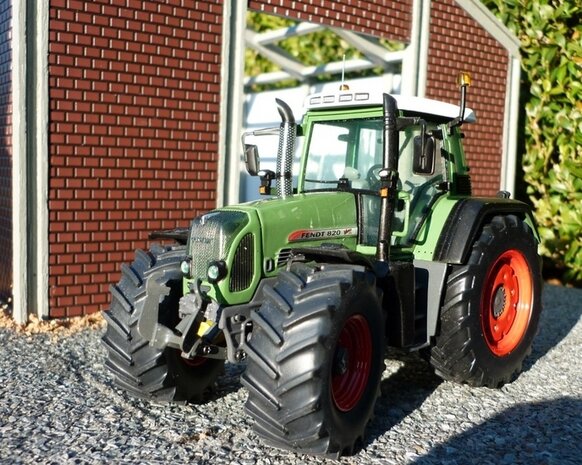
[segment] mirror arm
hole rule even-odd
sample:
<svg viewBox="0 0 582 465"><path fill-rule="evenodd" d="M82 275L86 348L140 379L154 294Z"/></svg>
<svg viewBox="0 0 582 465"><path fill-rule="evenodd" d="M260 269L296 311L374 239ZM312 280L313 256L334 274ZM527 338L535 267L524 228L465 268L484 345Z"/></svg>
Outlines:
<svg viewBox="0 0 582 465"><path fill-rule="evenodd" d="M405 129L410 126L414 126L422 124L426 124L424 120L420 117L402 117L402 116L397 118L397 131L401 131Z"/></svg>

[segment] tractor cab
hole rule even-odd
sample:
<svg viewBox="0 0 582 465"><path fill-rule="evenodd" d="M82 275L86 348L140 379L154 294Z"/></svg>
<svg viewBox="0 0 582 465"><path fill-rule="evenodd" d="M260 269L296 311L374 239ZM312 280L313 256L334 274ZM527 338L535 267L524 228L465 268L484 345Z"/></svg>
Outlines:
<svg viewBox="0 0 582 465"><path fill-rule="evenodd" d="M281 175L282 162L278 164L278 173L259 170L258 148L253 145L245 145L245 157L248 173L261 176L261 195L275 195L282 190L297 194L338 191L351 192L355 195L359 210L360 246L375 246L377 242L381 208L381 172L385 166L384 117L383 94L379 93L344 90L333 93L318 93L307 97L305 104L306 112L300 125L296 125L289 109L283 101L277 101L281 115L290 119L282 122L280 131L288 145L282 149L287 152L295 152L295 138L301 136L299 172ZM429 210L427 206L436 201L441 194L451 187L451 180L466 172L466 163L460 146L452 135L449 125L459 116L459 106L416 97L394 96L397 107L397 141L398 176L391 242L403 246L410 245L414 235ZM280 178L282 183L290 182L291 177L296 180L296 187L276 190L271 187L271 182ZM472 110L465 108L463 122L475 122L475 116ZM279 127L245 134L261 135L278 133ZM446 154L456 154L454 158Z"/></svg>

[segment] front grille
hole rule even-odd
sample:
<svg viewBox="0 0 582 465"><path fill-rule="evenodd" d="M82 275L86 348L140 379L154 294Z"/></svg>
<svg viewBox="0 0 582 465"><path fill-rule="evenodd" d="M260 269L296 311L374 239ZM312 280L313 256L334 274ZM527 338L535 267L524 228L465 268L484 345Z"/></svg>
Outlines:
<svg viewBox="0 0 582 465"><path fill-rule="evenodd" d="M192 224L188 247L192 258L192 277L205 279L208 265L211 261L225 260L231 246L232 240L236 235L248 222L248 217L244 212L228 211L210 212L195 219Z"/></svg>
<svg viewBox="0 0 582 465"><path fill-rule="evenodd" d="M252 234L248 232L242 239L235 253L230 280L230 286L229 288L231 292L239 292L247 289L251 284L253 276L254 264L254 238Z"/></svg>

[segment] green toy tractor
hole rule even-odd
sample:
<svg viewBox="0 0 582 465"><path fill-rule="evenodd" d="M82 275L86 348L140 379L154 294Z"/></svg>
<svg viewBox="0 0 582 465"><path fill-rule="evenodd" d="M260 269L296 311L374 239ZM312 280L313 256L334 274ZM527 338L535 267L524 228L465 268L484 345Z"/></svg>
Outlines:
<svg viewBox="0 0 582 465"><path fill-rule="evenodd" d="M260 169L257 146L243 143L248 174L260 177L262 200L217 209L194 219L189 229L153 233L152 238L171 245L153 245L149 251L137 250L133 264L122 266L121 282L111 287L112 303L105 315L108 325L103 341L107 351L107 365L117 385L132 395L165 401L204 402L226 362L247 364L241 380L248 391L246 410L253 419L256 432L270 445L307 453L335 456L352 453L372 416L380 386L387 346L426 353L436 373L445 379L477 386L497 387L509 381L520 371L537 329L541 308L541 282L538 237L529 207L503 192L492 198L473 197L462 142L461 124L475 121L474 112L465 108L466 78L462 79L460 106L424 99L346 90L309 96L301 124L297 123L288 105L277 99L281 127L256 131L252 135L279 133L276 172ZM303 138L298 163L295 157L297 138Z"/></svg>

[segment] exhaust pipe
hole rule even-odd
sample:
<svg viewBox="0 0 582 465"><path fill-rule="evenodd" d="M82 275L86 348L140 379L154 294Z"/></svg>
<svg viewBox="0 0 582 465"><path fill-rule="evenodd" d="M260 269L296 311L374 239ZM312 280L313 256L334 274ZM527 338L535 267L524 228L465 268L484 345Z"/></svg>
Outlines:
<svg viewBox="0 0 582 465"><path fill-rule="evenodd" d="M277 108L282 120L279 132L279 142L277 155L276 192L278 197L284 198L292 195L292 169L296 138L296 123L291 108L282 100L276 98Z"/></svg>
<svg viewBox="0 0 582 465"><path fill-rule="evenodd" d="M380 191L381 203L377 250L376 255L377 260L381 262L387 262L390 254L390 243L392 231L392 225L396 204L397 196L398 174L399 135L397 123L397 116L398 110L396 101L390 94L383 94L383 112L384 116L383 121L383 168L380 172L381 187Z"/></svg>

